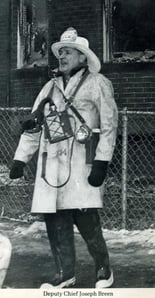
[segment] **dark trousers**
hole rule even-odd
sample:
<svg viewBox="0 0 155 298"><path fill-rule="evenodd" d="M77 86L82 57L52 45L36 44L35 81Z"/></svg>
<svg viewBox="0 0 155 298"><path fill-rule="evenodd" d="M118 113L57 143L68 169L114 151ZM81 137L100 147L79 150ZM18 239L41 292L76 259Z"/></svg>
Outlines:
<svg viewBox="0 0 155 298"><path fill-rule="evenodd" d="M44 214L45 221L47 229L47 232L50 244L58 273L60 274L62 279L65 277L65 279L73 276L75 272L75 252L74 239L73 224L76 225L81 235L87 244L88 250L94 260L96 268L96 272L102 267L109 267L109 259L108 252L105 241L102 234L100 220L97 209L91 209L81 210L77 209L67 210L62 210L55 212L57 213Z"/></svg>

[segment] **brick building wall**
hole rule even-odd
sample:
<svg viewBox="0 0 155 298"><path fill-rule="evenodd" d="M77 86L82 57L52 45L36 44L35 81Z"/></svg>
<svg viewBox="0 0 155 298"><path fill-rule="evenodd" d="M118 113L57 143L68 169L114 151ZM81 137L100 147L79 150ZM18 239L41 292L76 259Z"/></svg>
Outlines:
<svg viewBox="0 0 155 298"><path fill-rule="evenodd" d="M115 97L118 107L121 109L128 106L128 109L139 110L151 111L155 111L155 70L154 63L143 63L121 64L114 64L111 63L102 65L102 71L113 83L115 93Z"/></svg>
<svg viewBox="0 0 155 298"><path fill-rule="evenodd" d="M112 81L114 89L115 94L115 98L119 109L126 107L130 109L136 110L155 111L155 72L153 63L135 64L118 64L109 64L103 64L101 72L108 78ZM48 68L43 68L35 69L12 71L11 96L12 106L32 106L33 103L36 96L39 92L46 81L49 79L48 74Z"/></svg>
<svg viewBox="0 0 155 298"><path fill-rule="evenodd" d="M48 72L47 68L33 68L29 69L13 70L11 73L11 92L10 90L11 96L11 101L10 106L27 107L31 107L36 97L40 91L42 87L49 78L48 77Z"/></svg>
<svg viewBox="0 0 155 298"><path fill-rule="evenodd" d="M9 21L10 9L10 1L8 0L4 0L6 1L0 1L0 62L1 60L0 67L0 106L5 106L8 104L9 90L9 81L8 83L9 73L10 62L9 58L10 54L9 52L10 46L9 47L10 39L10 25Z"/></svg>
<svg viewBox="0 0 155 298"><path fill-rule="evenodd" d="M11 0L10 3L10 36L10 66L11 70L17 68L17 10L18 0Z"/></svg>
<svg viewBox="0 0 155 298"><path fill-rule="evenodd" d="M32 106L35 98L43 85L48 79L48 67L42 67L17 70L17 0L10 1L6 0L0 3L1 24L0 29L0 34L3 47L0 48L1 65L0 66L0 106ZM52 67L56 67L56 62L50 50L50 45L59 39L60 35L67 27L72 26L76 28L80 35L84 35L89 39L91 47L100 58L102 62L102 1L98 0L94 1L82 0L73 1L69 0L59 0L55 1L48 1L49 33L49 63ZM113 82L117 104L119 108L127 107L132 109L155 110L155 72L154 63L128 63L126 64L106 63L102 65L102 72ZM11 2L11 14L9 8L9 7ZM9 18L9 12L11 15L11 18Z"/></svg>

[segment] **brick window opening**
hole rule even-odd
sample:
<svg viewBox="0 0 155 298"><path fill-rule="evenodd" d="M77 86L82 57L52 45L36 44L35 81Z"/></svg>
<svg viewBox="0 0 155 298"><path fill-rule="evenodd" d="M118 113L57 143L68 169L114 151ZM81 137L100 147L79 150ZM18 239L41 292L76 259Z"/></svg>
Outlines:
<svg viewBox="0 0 155 298"><path fill-rule="evenodd" d="M17 33L17 68L24 68L37 67L47 65L48 61L47 41L48 39L48 19L47 15L46 0L20 0L17 9L18 16Z"/></svg>
<svg viewBox="0 0 155 298"><path fill-rule="evenodd" d="M111 34L112 44L111 46L112 50L112 57L114 61L123 62L132 62L141 61L146 62L151 61L155 61L155 0L130 0L126 1L122 0L112 0L111 13L111 26L112 30Z"/></svg>

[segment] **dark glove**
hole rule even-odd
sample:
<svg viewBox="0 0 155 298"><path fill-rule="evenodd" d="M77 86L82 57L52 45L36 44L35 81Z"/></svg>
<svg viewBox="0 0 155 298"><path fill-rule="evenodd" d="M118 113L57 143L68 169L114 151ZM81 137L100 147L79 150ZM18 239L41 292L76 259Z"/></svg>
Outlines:
<svg viewBox="0 0 155 298"><path fill-rule="evenodd" d="M21 161L17 160L14 160L13 163L12 167L10 171L10 176L9 174L10 179L15 179L19 178L23 176L24 172L25 163Z"/></svg>
<svg viewBox="0 0 155 298"><path fill-rule="evenodd" d="M52 103L52 101L50 97L47 97L43 99L38 106L37 110L32 113L30 117L29 115L29 119L26 120L21 124L22 128L22 133L26 130L33 130L34 128L36 129L35 132L39 132L43 123L44 117L44 107L46 103Z"/></svg>
<svg viewBox="0 0 155 298"><path fill-rule="evenodd" d="M101 186L103 182L106 177L107 172L108 168L108 161L106 161L94 160L92 165L92 169L90 175L89 174L88 180L89 184L95 187Z"/></svg>
<svg viewBox="0 0 155 298"><path fill-rule="evenodd" d="M26 130L31 130L36 127L36 121L33 119L29 119L25 121L21 124L22 126L22 133Z"/></svg>

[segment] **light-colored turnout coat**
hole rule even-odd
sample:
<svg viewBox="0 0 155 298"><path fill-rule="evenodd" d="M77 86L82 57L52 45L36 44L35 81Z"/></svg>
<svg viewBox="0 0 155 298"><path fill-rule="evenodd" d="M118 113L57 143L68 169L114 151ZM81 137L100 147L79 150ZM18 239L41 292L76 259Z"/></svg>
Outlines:
<svg viewBox="0 0 155 298"><path fill-rule="evenodd" d="M74 140L72 156L71 158L71 146L73 138L53 144L49 144L44 137L44 127L41 132L32 134L26 132L22 134L14 158L16 160L20 160L26 163L30 160L39 147L38 163L31 211L35 213L45 213L54 212L58 209L91 208L102 208L102 200L100 192L100 187L94 187L88 184L87 178L91 170L91 165L86 165L86 154L85 145ZM90 73L77 92L73 101L73 104L84 118L90 128L100 128L101 132L99 141L96 150L95 160L111 161L115 144L117 125L117 108L113 96L113 90L111 82L101 74L94 74ZM83 70L80 70L70 78L69 82L64 90L62 77L57 77L57 84L68 99L73 93L80 80ZM58 188L52 187L47 184L41 176L42 166L42 152L48 152L47 158L46 175L47 181L53 185L59 185L65 182L69 174L70 163L71 161L71 174L68 183L62 187ZM32 111L36 110L38 105L49 93L54 81L52 78L42 89L36 100ZM62 94L59 89L55 87L52 99L60 112L64 109L64 100ZM81 125L80 121L74 115L76 122L76 129ZM44 109L44 113L47 114L49 109L49 104L47 103ZM69 113L73 114L71 111Z"/></svg>

